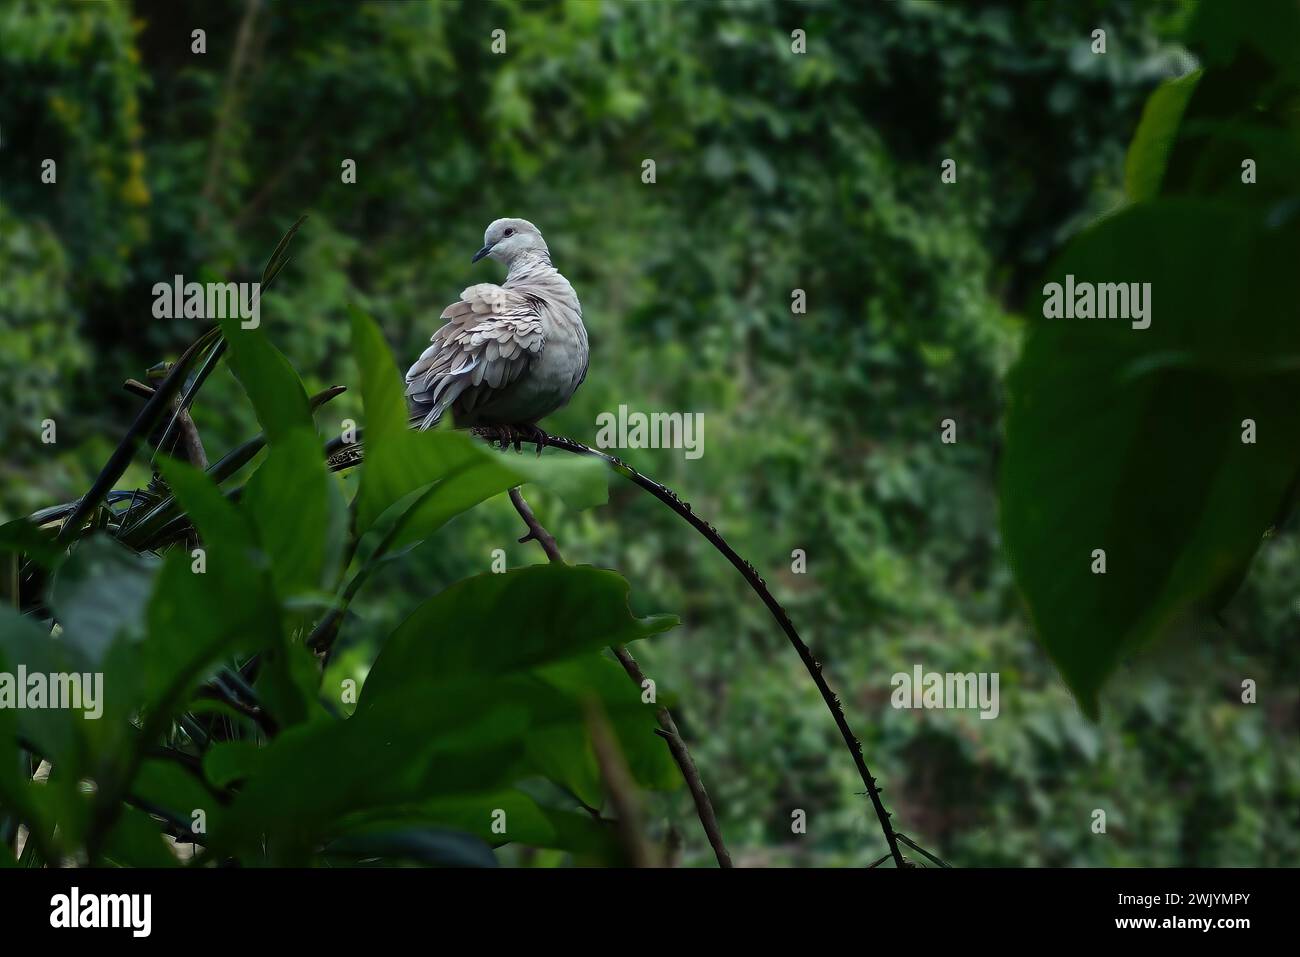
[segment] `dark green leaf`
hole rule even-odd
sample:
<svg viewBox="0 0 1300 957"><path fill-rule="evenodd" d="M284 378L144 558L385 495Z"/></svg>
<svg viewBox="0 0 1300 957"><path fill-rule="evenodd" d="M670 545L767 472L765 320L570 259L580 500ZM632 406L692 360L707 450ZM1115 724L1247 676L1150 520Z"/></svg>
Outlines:
<svg viewBox="0 0 1300 957"><path fill-rule="evenodd" d="M1250 561L1300 466L1300 420L1292 412L1300 399L1300 272L1289 265L1297 245L1296 231L1269 230L1249 211L1197 201L1158 201L1131 208L1077 238L1052 273L1053 281L1151 282L1151 327L1140 331L1122 319L1034 319L1021 360L1011 374L1006 453L1002 477L1002 528L1007 550L1040 638L1087 713L1096 714L1098 689L1123 657L1153 638ZM1106 574L1093 574L1093 549L1106 550ZM1257 443L1242 443L1245 419L1256 423Z"/></svg>
<svg viewBox="0 0 1300 957"><path fill-rule="evenodd" d="M151 697L178 707L184 691L222 657L237 648L251 652L273 652L266 657L269 675L280 687L287 711L274 717L285 724L304 718L307 709L289 676L285 655L272 653L285 641L266 560L258 548L254 532L244 514L225 498L205 474L174 460L164 463L164 473L177 498L202 535L204 571L197 571L195 559L179 550L169 552L150 605L148 647L143 657Z"/></svg>
<svg viewBox="0 0 1300 957"><path fill-rule="evenodd" d="M584 566L549 564L524 567L501 574L486 573L454 584L419 607L387 641L368 676L360 703L363 707L372 696L386 694L414 676L433 678L505 674L563 660L616 643L624 643L666 631L678 622L674 616L633 617L628 606L629 584L615 572Z"/></svg>
<svg viewBox="0 0 1300 957"><path fill-rule="evenodd" d="M89 664L96 667L101 663L114 639L123 633L138 638L143 635L143 615L159 565L157 559L136 554L106 538L96 536L78 544L54 578L49 599L56 616L63 628L63 640L83 651Z"/></svg>
<svg viewBox="0 0 1300 957"><path fill-rule="evenodd" d="M258 539L271 562L271 574L283 602L301 594L335 587L346 534L346 512L340 492L324 464L319 441L313 429L294 428L272 443L267 457L247 484L241 505L255 525Z"/></svg>
<svg viewBox="0 0 1300 957"><path fill-rule="evenodd" d="M230 348L232 368L253 404L269 443L274 444L291 431L300 428L314 431L307 395L297 374L287 360L267 339L261 327L244 329L236 317L221 321L223 333Z"/></svg>

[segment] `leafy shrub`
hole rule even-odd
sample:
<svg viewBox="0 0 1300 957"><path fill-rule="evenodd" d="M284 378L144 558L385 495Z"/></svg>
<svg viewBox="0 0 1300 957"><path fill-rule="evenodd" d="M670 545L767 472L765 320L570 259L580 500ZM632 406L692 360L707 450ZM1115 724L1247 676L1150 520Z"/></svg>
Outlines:
<svg viewBox="0 0 1300 957"><path fill-rule="evenodd" d="M680 780L641 691L601 649L659 634L676 623L672 617L637 618L628 611L629 584L614 572L560 564L484 573L440 590L417 606L384 644L360 692L323 683L321 663L342 613L364 615L364 583L375 567L419 544L460 513L522 482L541 483L580 507L605 500L604 466L592 460L507 457L452 431L421 433L408 430L400 376L375 324L355 311L351 339L361 375L367 437L352 504L345 507L342 481L329 469L300 379L260 331L224 325L232 364L264 428L250 476L232 484L228 459L203 472L174 458L160 458L162 483L108 497L85 526L65 508L40 528L23 520L0 529L9 551L30 556L19 568L28 617L7 609L0 618L0 672L103 674L102 715L87 721L79 710L0 710L0 803L9 828L23 822L26 860L151 865L176 863L161 835L198 845L193 861L288 864L352 862L495 863L489 847L507 842L563 850L584 861L624 860L611 820L600 818L607 783L592 744L593 720L608 725L638 786L670 789ZM40 783L15 748L53 768Z"/></svg>

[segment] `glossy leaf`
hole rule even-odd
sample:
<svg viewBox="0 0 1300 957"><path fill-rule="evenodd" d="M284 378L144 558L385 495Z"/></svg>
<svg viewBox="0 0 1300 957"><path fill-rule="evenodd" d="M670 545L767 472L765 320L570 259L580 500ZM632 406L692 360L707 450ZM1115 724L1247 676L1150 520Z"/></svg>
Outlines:
<svg viewBox="0 0 1300 957"><path fill-rule="evenodd" d="M95 536L78 544L53 580L50 592L50 602L63 630L63 639L84 652L89 664L98 665L119 633L129 633L138 640L142 636L144 611L154 584L159 562L152 557L138 555L102 536Z"/></svg>
<svg viewBox="0 0 1300 957"><path fill-rule="evenodd" d="M150 694L176 706L188 687L219 659L236 648L254 652L267 652L267 671L280 690L284 711L276 717L286 724L304 718L307 705L293 689L284 655L275 653L284 640L267 561L257 545L255 533L245 514L229 501L203 473L174 460L164 464L164 476L202 537L204 571L196 572L195 558L177 549L169 552L149 609L149 647L143 663L149 670Z"/></svg>
<svg viewBox="0 0 1300 957"><path fill-rule="evenodd" d="M257 538L271 563L271 575L282 602L298 595L335 587L346 534L346 513L340 491L325 467L319 440L313 430L297 427L283 434L271 444L267 457L247 483L241 504L255 527Z"/></svg>
<svg viewBox="0 0 1300 957"><path fill-rule="evenodd" d="M284 356L268 341L262 328L244 329L236 317L221 321L223 335L230 348L230 359L233 370L253 404L269 443L274 444L295 429L313 427L306 393L297 374Z"/></svg>
<svg viewBox="0 0 1300 957"><path fill-rule="evenodd" d="M1120 661L1240 571L1254 553L1300 467L1300 420L1290 412L1300 400L1300 272L1285 265L1297 247L1296 230L1269 230L1251 212L1207 201L1157 201L1122 212L1078 237L1051 273L1055 282L1150 281L1152 322L1145 331L1122 319L1034 319L1022 357L1011 374L1006 453L1002 476L1002 529L1006 548L1040 638L1087 713L1096 714L1098 689ZM1094 574L1095 549L1105 550L1106 572ZM1247 419L1255 423L1256 443L1242 441Z"/></svg>
<svg viewBox="0 0 1300 957"><path fill-rule="evenodd" d="M413 676L444 677L499 675L561 661L583 652L594 652L616 642L623 644L668 630L678 622L675 616L633 617L628 606L629 584L616 573L587 566L548 564L515 569L502 574L486 573L454 584L421 605L388 639L367 678L360 703L363 707L372 696L385 694Z"/></svg>

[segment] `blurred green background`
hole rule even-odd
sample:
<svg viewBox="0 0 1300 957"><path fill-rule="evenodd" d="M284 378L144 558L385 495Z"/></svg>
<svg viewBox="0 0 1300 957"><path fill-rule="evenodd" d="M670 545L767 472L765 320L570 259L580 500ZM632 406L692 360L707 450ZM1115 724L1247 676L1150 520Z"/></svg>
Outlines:
<svg viewBox="0 0 1300 957"><path fill-rule="evenodd" d="M1300 760L1296 691L1247 709L1237 703L1240 676L1295 675L1300 549L1292 526L1263 549L1243 592L1215 632L1181 635L1131 664L1106 692L1101 723L1088 723L1033 640L999 547L995 501L1004 374L1018 352L1020 304L1063 239L1119 201L1125 149L1150 90L1196 63L1177 42L1191 6L1175 2L985 3L679 2L182 2L82 4L10 0L0 14L0 518L80 495L139 406L120 386L196 336L194 321L153 319L151 285L181 272L187 279L254 280L279 236L303 212L311 216L261 313L269 333L314 390L357 381L346 347L348 301L378 317L398 354L414 359L462 287L502 279L495 263L468 264L489 220L512 215L536 221L582 299L592 347L591 372L572 404L543 426L592 444L601 411L702 411L705 454L630 449L627 461L677 490L764 574L827 669L900 829L956 865L1285 865L1300 853ZM607 507L579 514L538 493L533 503L570 560L620 569L632 583L636 611L680 613L684 626L639 648L643 668L670 692L738 864L860 864L885 852L852 765L797 657L733 569L662 507L618 484ZM378 578L333 667L363 677L379 637L445 583L486 570L500 547L512 567L543 559L501 499L474 511ZM1002 713L893 710L889 676L919 663L928 671L999 671ZM211 456L257 431L237 384L224 366L207 387L195 417ZM654 796L654 827L681 831L685 864L712 862L685 791ZM359 419L359 397L345 394L323 415ZM958 444L939 444L939 422L957 419ZM957 159L958 183L939 182L943 159ZM792 810L808 812L807 835L791 834ZM1107 810L1108 833L1091 833L1092 809ZM44 418L57 421L57 445L39 441ZM791 314L791 290L807 292L807 314ZM43 159L57 161L57 184L41 184ZM1089 49L1095 28L1108 31L1104 57ZM790 52L794 29L807 31L807 54ZM806 551L807 573L791 572L792 550ZM356 161L356 184L340 181L343 160ZM193 30L206 30L206 53L192 53ZM657 182L642 183L643 160L656 161ZM490 50L495 29L505 30L506 53ZM124 486L149 480L137 465Z"/></svg>

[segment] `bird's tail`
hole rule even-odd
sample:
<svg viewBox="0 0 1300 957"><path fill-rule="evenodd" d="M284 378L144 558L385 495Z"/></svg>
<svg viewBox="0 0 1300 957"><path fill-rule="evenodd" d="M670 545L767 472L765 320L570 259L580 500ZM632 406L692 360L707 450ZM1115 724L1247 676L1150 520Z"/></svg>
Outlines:
<svg viewBox="0 0 1300 957"><path fill-rule="evenodd" d="M434 403L420 402L412 399L409 403L410 407L409 422L412 428L423 431L434 427L440 421L448 403L444 400Z"/></svg>

